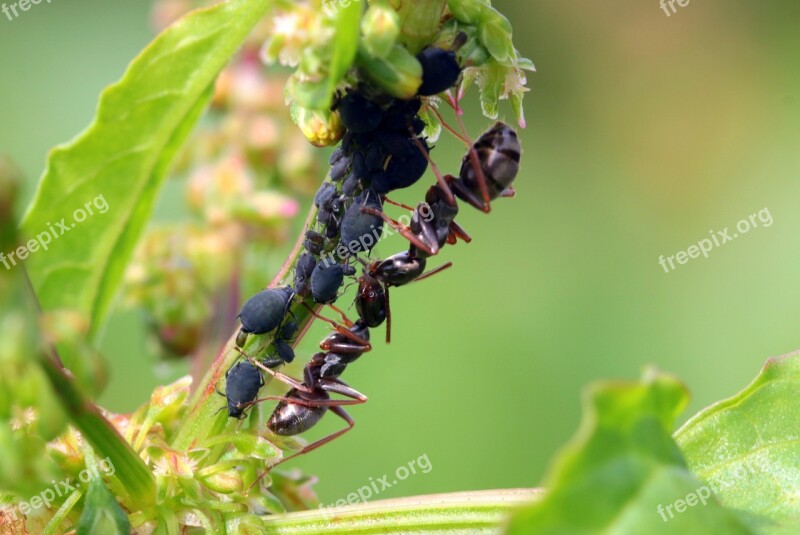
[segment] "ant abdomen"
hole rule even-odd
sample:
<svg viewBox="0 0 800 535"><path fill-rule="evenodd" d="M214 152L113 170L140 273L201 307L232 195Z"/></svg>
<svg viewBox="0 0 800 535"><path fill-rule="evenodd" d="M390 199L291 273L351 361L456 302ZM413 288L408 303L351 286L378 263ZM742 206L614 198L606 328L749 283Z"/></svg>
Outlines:
<svg viewBox="0 0 800 535"><path fill-rule="evenodd" d="M285 401L281 401L276 407L269 419L266 426L274 433L283 436L293 436L303 433L316 425L321 419L327 411L329 407L323 405L309 406L289 402ZM303 400L297 389L292 389L284 396L289 399ZM329 399L329 396L325 395L322 399Z"/></svg>
<svg viewBox="0 0 800 535"><path fill-rule="evenodd" d="M512 184L518 174L521 155L521 145L518 137L513 128L499 121L475 142L474 146L489 188L490 199L495 199ZM460 178L468 189L476 195L480 192L476 170L468 154L464 159L460 174Z"/></svg>

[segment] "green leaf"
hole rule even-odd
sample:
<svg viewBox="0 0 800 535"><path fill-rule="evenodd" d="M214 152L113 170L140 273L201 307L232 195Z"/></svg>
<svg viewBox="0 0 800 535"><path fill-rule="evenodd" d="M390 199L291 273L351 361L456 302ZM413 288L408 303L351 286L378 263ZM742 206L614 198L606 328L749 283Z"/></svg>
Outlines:
<svg viewBox="0 0 800 535"><path fill-rule="evenodd" d="M797 405L797 394L800 389L800 353L769 360L757 378L743 391L729 399L716 403L693 417L675 435L692 471L714 488L721 503L740 514L742 519L761 533L796 533L800 520L800 412Z"/></svg>
<svg viewBox="0 0 800 535"><path fill-rule="evenodd" d="M63 220L69 231L27 259L27 267L44 310L71 309L85 313L91 321L91 331L95 336L101 327L136 243L152 211L155 200L171 160L204 109L216 77L253 27L272 4L272 0L232 0L207 9L194 11L160 34L131 64L121 80L105 90L101 96L96 117L92 124L72 142L51 151L43 178L22 226L23 232L30 238L46 234L51 226ZM74 212L91 207L93 213L82 222L75 221Z"/></svg>
<svg viewBox="0 0 800 535"><path fill-rule="evenodd" d="M667 374L648 373L643 382L600 383L589 390L584 401L584 418L576 437L559 454L545 482L546 497L512 518L509 534L600 534L661 533L704 534L712 533L743 534L750 533L733 515L718 504L709 491L700 491L703 486L687 469L680 452L670 435L675 419L687 403L688 396L682 384ZM675 504L678 500L685 501L680 508ZM688 507L687 499L696 503Z"/></svg>
<svg viewBox="0 0 800 535"><path fill-rule="evenodd" d="M127 535L131 532L130 523L126 515L112 494L106 487L101 478L97 477L90 481L85 503L76 531L77 535L90 535L94 534L113 535Z"/></svg>
<svg viewBox="0 0 800 535"><path fill-rule="evenodd" d="M39 361L53 388L76 427L93 448L102 456L107 457L114 470L114 477L119 483L120 491L126 494L128 505L135 509L145 508L155 503L156 487L154 477L142 460L108 420L104 418L100 411L82 392L68 375L50 359L42 356Z"/></svg>

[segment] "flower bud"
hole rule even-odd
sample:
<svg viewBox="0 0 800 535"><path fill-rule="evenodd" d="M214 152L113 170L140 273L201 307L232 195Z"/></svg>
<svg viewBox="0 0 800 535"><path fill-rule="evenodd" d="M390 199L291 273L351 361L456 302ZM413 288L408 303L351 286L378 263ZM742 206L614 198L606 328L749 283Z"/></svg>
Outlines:
<svg viewBox="0 0 800 535"><path fill-rule="evenodd" d="M372 4L368 9L362 20L361 29L363 36L362 40L368 52L378 58L385 58L391 51L395 43L400 32L400 22L398 14L391 6L384 2Z"/></svg>
<svg viewBox="0 0 800 535"><path fill-rule="evenodd" d="M291 116L294 123L298 126L309 142L318 147L326 147L335 145L341 140L345 133L345 129L341 122L338 112L334 112L325 110L310 110L293 103L291 107Z"/></svg>
<svg viewBox="0 0 800 535"><path fill-rule="evenodd" d="M223 470L216 471L213 466L206 470L202 470L198 475L198 478L206 487L215 492L226 494L230 494L244 489L241 473L235 468L230 468Z"/></svg>

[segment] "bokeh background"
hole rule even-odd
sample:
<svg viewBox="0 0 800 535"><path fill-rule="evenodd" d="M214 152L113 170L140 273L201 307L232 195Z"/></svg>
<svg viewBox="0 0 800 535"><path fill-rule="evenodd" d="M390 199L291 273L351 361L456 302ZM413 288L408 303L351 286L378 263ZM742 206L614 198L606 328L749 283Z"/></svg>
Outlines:
<svg viewBox="0 0 800 535"><path fill-rule="evenodd" d="M319 476L317 490L327 504L425 454L434 468L385 491L380 497L538 485L554 452L572 435L579 421L581 391L587 383L604 378L635 378L650 364L679 375L690 388L694 401L684 417L748 384L766 358L800 348L798 266L800 259L800 5L795 1L697 0L668 17L656 1L494 1L515 27L517 47L537 64L538 72L530 77L522 173L517 182L518 198L499 202L490 217L464 208L460 222L476 238L471 245L445 249L442 259L456 263L445 275L392 293L395 335L390 347L381 343L347 371L346 380L370 396L370 403L351 409L358 425L347 436L292 464ZM0 151L12 157L29 177L26 192L29 199L50 147L70 139L90 122L100 89L119 78L127 64L152 37L149 2L114 0L55 1L38 5L12 22L0 17ZM101 403L114 411L130 411L146 399L153 387L187 373L187 365L158 363L145 347L142 320L135 311L116 312L101 345L110 360L112 377ZM667 274L658 263L659 255L672 255L766 207L775 221ZM456 172L463 147L445 138L434 153L441 167ZM491 123L480 115L473 94L467 110L467 125L475 135ZM316 325L298 352L309 357L326 328ZM376 254L384 257L405 247L399 238L383 242ZM178 196L167 190L158 213L167 213ZM410 202L424 195L422 183L400 198ZM335 430L341 423L331 416L316 433ZM279 265L265 265L263 283L270 281Z"/></svg>

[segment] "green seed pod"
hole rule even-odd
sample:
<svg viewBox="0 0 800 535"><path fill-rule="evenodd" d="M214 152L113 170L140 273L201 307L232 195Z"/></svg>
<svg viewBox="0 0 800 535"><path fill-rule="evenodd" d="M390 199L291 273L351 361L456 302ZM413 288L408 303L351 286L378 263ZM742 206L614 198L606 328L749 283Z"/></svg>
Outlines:
<svg viewBox="0 0 800 535"><path fill-rule="evenodd" d="M243 490L244 486L241 474L236 468L229 468L217 471L212 470L216 467L210 467L210 469L204 470L198 475L198 479L208 488L213 491L223 494L229 494Z"/></svg>
<svg viewBox="0 0 800 535"><path fill-rule="evenodd" d="M376 2L369 7L361 22L362 40L368 52L374 56L383 59L387 57L395 44L400 31L400 20L396 11L386 2Z"/></svg>
<svg viewBox="0 0 800 535"><path fill-rule="evenodd" d="M363 47L359 48L357 62L367 77L390 95L400 99L407 100L415 96L422 82L422 66L416 58L401 45L395 44L390 53L384 60L371 54Z"/></svg>

